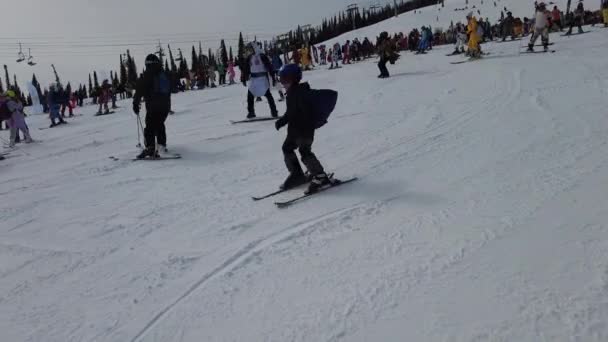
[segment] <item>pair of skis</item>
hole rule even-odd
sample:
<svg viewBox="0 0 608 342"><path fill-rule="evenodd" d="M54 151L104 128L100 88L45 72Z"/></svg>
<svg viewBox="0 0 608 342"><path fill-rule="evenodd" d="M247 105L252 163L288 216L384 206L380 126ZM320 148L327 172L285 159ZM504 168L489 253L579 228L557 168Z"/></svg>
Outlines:
<svg viewBox="0 0 608 342"><path fill-rule="evenodd" d="M357 176L349 179L345 180L332 179L331 183L327 185L322 187L316 191L311 193L307 192L301 195L286 201L280 201L273 203L279 208L286 208L298 202L300 202L313 196L342 185L354 182L354 181L358 180ZM255 201L259 201L276 196L285 192L292 190L291 188L287 190L279 190L260 197L251 197Z"/></svg>
<svg viewBox="0 0 608 342"><path fill-rule="evenodd" d="M256 118L252 118L244 120L237 121L231 120L230 123L233 124L247 123L256 122L271 121L275 121L279 119L278 117L254 117Z"/></svg>

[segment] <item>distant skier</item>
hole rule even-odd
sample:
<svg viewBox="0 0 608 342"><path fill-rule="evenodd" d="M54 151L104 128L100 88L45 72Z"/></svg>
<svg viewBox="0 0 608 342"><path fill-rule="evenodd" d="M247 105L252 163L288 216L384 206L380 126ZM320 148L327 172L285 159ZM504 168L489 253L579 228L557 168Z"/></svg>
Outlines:
<svg viewBox="0 0 608 342"><path fill-rule="evenodd" d="M562 14L560 10L555 5L551 13L552 21L553 25L559 28L560 32L563 31L563 26L561 18Z"/></svg>
<svg viewBox="0 0 608 342"><path fill-rule="evenodd" d="M514 29L514 22L515 20L513 16L512 17L512 12L507 12L507 16L502 20L501 26L501 30L502 42L506 41L506 38L510 36L511 40L515 40Z"/></svg>
<svg viewBox="0 0 608 342"><path fill-rule="evenodd" d="M140 112L141 98L145 99L146 113L144 135L146 147L137 158L139 159L152 158L160 158L159 152L156 147L157 142L161 153L166 153L167 149L166 145L167 141L165 123L170 110L171 89L170 78L163 70L159 59L155 54L151 54L146 57L145 63L146 67L144 74L137 82L135 94L133 100L133 110L137 116Z"/></svg>
<svg viewBox="0 0 608 342"><path fill-rule="evenodd" d="M272 83L276 83L276 77L278 77L278 74L280 70L283 65L283 63L280 57L278 50L275 50L272 54L271 61L273 70L273 74L274 82ZM280 102L284 101L284 94L280 86L280 81L279 84L278 91L280 96L279 101Z"/></svg>
<svg viewBox="0 0 608 342"><path fill-rule="evenodd" d="M248 86L247 103L247 108L248 112L247 117L249 119L256 117L254 105L255 97L265 96L269 104L272 117L278 117L278 111L277 111L274 99L270 91L270 81L274 81L272 74L273 68L271 63L267 56L261 52L261 47L254 43L250 45L251 53L244 64L244 67L241 74L241 80L244 86ZM246 84L248 80L250 84Z"/></svg>
<svg viewBox="0 0 608 342"><path fill-rule="evenodd" d="M578 32L579 34L584 33L582 27L584 19L584 15L585 11L584 6L582 1L578 3L577 7L571 17L570 22L569 29L566 35L570 35L572 34L572 30L575 25L578 27Z"/></svg>
<svg viewBox="0 0 608 342"><path fill-rule="evenodd" d="M228 62L228 68L227 70L229 78L229 84L231 85L235 84L235 76L236 76L234 63L232 60Z"/></svg>
<svg viewBox="0 0 608 342"><path fill-rule="evenodd" d="M98 99L99 109L96 115L109 114L110 112L108 104L112 96L111 87L108 80L104 80L100 89ZM104 109L106 110L102 112L103 108Z"/></svg>
<svg viewBox="0 0 608 342"><path fill-rule="evenodd" d="M386 65L389 61L393 65L399 56L394 50L395 47L387 31L385 31L380 34L378 42L378 53L380 57L380 61L378 63L378 67L380 71L378 78L386 78L391 77Z"/></svg>
<svg viewBox="0 0 608 342"><path fill-rule="evenodd" d="M545 3L543 1L538 5L535 16L534 30L530 41L528 47L529 52L534 52L534 45L538 38L541 37L543 46L545 51L549 50L548 49L549 41L549 12L547 11Z"/></svg>
<svg viewBox="0 0 608 342"><path fill-rule="evenodd" d="M61 98L58 88L58 85L52 83L49 88L49 92L47 98L50 114L51 123L50 128L57 126L59 124L66 124L67 122L63 120L60 114ZM58 122L55 121L58 120Z"/></svg>
<svg viewBox="0 0 608 342"><path fill-rule="evenodd" d="M464 27L459 23L460 24L457 24L455 29L456 41L454 52L451 54L455 55L464 53L464 47L466 44L467 35L466 35Z"/></svg>
<svg viewBox="0 0 608 342"><path fill-rule="evenodd" d="M28 143L34 142L33 141L30 135L29 129L25 121L25 115L23 111L23 105L13 90L10 90L6 92L7 99L6 104L7 109L10 114L10 118L8 122L10 129L10 138L9 147L14 147L15 145L17 136L19 131L23 132L25 138L25 142Z"/></svg>
<svg viewBox="0 0 608 342"><path fill-rule="evenodd" d="M310 94L311 89L308 83L300 83L302 76L302 71L298 65L290 64L283 66L280 72L280 81L287 90L287 109L285 113L275 124L276 129L280 130L283 126L288 125L288 132L282 147L286 166L290 174L280 188L286 190L308 183L308 179L304 173L295 152L298 148L302 160L312 179L308 190L311 194L320 188L331 183L321 164L312 151L311 147L314 141L315 123L312 113L312 106Z"/></svg>

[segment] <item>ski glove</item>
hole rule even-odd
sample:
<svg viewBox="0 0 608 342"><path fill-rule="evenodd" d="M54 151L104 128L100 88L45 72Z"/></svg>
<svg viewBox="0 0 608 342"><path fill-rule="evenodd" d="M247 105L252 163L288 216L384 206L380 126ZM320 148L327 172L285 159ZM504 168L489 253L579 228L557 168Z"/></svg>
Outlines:
<svg viewBox="0 0 608 342"><path fill-rule="evenodd" d="M280 118L279 120L275 121L275 127L277 131L278 131L285 125Z"/></svg>
<svg viewBox="0 0 608 342"><path fill-rule="evenodd" d="M140 105L136 103L133 103L133 110L136 115L139 115L140 111Z"/></svg>

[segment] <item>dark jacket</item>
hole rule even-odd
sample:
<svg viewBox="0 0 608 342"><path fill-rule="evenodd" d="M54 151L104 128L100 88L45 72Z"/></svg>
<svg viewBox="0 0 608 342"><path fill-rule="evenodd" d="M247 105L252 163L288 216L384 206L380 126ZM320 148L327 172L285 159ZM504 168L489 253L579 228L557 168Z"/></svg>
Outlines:
<svg viewBox="0 0 608 342"><path fill-rule="evenodd" d="M245 82L249 80L251 75L250 64L251 66L251 60L254 55L253 54L246 58L246 59L244 63L242 63L241 68L241 82ZM264 54L260 54L260 58L262 61L266 69L269 73L269 77L272 78L273 71L273 67L271 62L268 57Z"/></svg>
<svg viewBox="0 0 608 342"><path fill-rule="evenodd" d="M165 114L169 113L171 104L170 99L171 95L170 88L170 77L164 73L159 65L149 65L143 75L137 82L135 94L133 100L133 105L139 107L142 96L144 99L147 113L154 113ZM159 85L160 79L164 77L169 83L168 91L159 91Z"/></svg>
<svg viewBox="0 0 608 342"><path fill-rule="evenodd" d="M286 97L286 101L287 109L284 115L278 120L277 125L281 127L287 125L288 125L288 136L295 137L311 138L314 136L315 124L312 115L312 105L309 99L310 87L308 83L302 83L291 86L287 92Z"/></svg>

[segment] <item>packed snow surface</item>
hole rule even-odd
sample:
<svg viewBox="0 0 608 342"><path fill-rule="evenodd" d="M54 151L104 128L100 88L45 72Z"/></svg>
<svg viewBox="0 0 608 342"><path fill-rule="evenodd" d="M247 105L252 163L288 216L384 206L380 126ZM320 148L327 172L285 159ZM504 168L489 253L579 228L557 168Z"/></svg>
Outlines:
<svg viewBox="0 0 608 342"><path fill-rule="evenodd" d="M331 88L340 91L339 103L328 124L318 131L313 148L326 168L340 178L358 176L361 180L319 195L287 209L276 209L272 199L254 203L250 197L275 191L286 175L280 148L286 131L277 132L272 122L231 125L228 120L244 119L246 88L239 85L177 95L173 99L174 114L167 121L170 150L183 154L183 160L135 162L138 126L127 101L114 115L93 117L94 107L85 107L68 125L46 130L49 121L43 116L27 117L33 136L43 142L19 146L0 166L0 341L15 341L595 341L608 341L608 130L606 104L608 89L607 30L587 27L590 33L568 38L553 34L555 54L519 54L521 41L483 45L491 55L477 62L451 65L464 57L446 57L453 47L440 47L425 55L406 54L391 68L392 78L379 81L375 63L368 61L333 71L319 69L304 74L314 88ZM258 116L270 114L264 101L256 105ZM302 192L296 189L275 199L290 199Z"/></svg>

